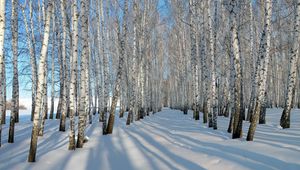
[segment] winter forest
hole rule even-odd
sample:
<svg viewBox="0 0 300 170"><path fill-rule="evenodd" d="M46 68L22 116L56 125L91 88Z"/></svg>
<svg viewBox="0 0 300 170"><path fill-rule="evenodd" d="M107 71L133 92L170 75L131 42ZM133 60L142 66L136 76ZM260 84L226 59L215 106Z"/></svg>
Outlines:
<svg viewBox="0 0 300 170"><path fill-rule="evenodd" d="M300 0L0 0L0 170L85 170L141 170L148 170L255 169L300 169L300 61L299 57L300 41Z"/></svg>

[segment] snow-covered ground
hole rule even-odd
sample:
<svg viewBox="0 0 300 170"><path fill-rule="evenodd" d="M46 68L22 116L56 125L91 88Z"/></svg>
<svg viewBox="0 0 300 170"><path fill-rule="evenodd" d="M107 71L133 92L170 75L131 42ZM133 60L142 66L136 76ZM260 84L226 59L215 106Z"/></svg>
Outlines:
<svg viewBox="0 0 300 170"><path fill-rule="evenodd" d="M116 119L114 131L113 135L105 136L101 136L101 124L95 119L93 125L87 127L86 134L90 137L89 142L84 145L84 148L73 151L68 151L68 132L58 132L58 126L59 120L46 120L45 135L39 139L36 163L27 163L27 158L29 147L32 123L27 120L16 125L15 144L7 144L8 125L5 125L2 133L2 146L0 149L0 170L59 170L63 169L70 170L139 170L172 170L183 169L190 170L213 169L265 169L282 169L286 170L291 169L300 170L300 110L293 110L292 114L291 129L281 129L278 125L282 109L272 109L267 111L267 125L258 125L254 142L246 142L245 138L249 123L244 123L244 135L243 139L232 140L231 135L226 132L228 125L228 118L218 117L218 130L211 129L202 124L202 120L198 121L191 120L192 114L184 115L179 111L171 110L166 108L161 112L146 118L127 127L125 126L126 119Z"/></svg>

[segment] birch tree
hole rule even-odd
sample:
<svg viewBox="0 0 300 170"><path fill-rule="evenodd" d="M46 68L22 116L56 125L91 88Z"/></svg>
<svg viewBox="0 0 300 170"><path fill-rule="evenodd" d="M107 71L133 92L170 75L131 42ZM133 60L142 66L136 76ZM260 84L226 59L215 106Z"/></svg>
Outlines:
<svg viewBox="0 0 300 170"><path fill-rule="evenodd" d="M212 128L217 129L217 107L216 100L217 102L216 87L216 81L215 58L215 42L214 42L216 34L213 30L213 19L211 16L211 5L212 1L210 0L208 2L208 20L209 38L209 55L211 63L211 83L210 96L211 96L208 102L209 103L207 107L208 107L209 127L214 127ZM211 109L212 107L212 111Z"/></svg>
<svg viewBox="0 0 300 170"><path fill-rule="evenodd" d="M199 89L198 82L199 84L198 77L199 79L198 71L199 73L198 66L198 61L196 56L197 54L197 47L196 40L197 42L196 32L195 13L196 10L195 9L196 3L192 0L189 1L190 28L191 49L191 58L193 74L193 83L194 89L193 87L194 95L193 103L194 109L193 107L194 112L194 116L193 116L195 120L199 120Z"/></svg>
<svg viewBox="0 0 300 170"><path fill-rule="evenodd" d="M38 135L41 136L43 136L44 132L45 121L47 118L48 106L47 87L47 80L48 70L48 66L47 57L46 60L44 64L45 71L43 72L44 80L43 84L43 88L42 92L43 90L42 104L41 115L40 119L41 119Z"/></svg>
<svg viewBox="0 0 300 170"><path fill-rule="evenodd" d="M77 6L77 2L73 0L72 7L72 41L73 39L72 46L72 52L73 56L72 57L71 68L71 72L70 91L70 123L69 142L69 150L75 150L75 108L76 102L75 104L76 79L76 75L78 64L78 19Z"/></svg>
<svg viewBox="0 0 300 170"><path fill-rule="evenodd" d="M13 63L13 79L12 98L12 106L10 119L10 123L8 141L10 143L14 143L14 139L15 125L16 122L19 122L19 91L18 72L18 4L18 0L12 0L12 8L11 19L12 25L11 23L12 43Z"/></svg>
<svg viewBox="0 0 300 170"><path fill-rule="evenodd" d="M67 82L68 84L67 72L66 49L67 33L66 9L66 5L67 5L65 0L61 0L60 4L61 6L62 24L62 51L63 75L63 79L59 80L62 81L63 81L63 88L61 106L61 115L60 122L59 131L65 131L66 118L67 114Z"/></svg>
<svg viewBox="0 0 300 170"><path fill-rule="evenodd" d="M133 54L131 57L130 77L130 85L129 87L131 91L130 96L130 109L128 113L127 122L126 120L126 125L130 125L131 122L133 118L133 115L135 115L136 107L135 109L136 91L136 76L135 78L136 72L136 62L138 45L137 38L137 25L138 13L137 8L138 8L136 0L134 0L133 5L133 13L134 17L133 26Z"/></svg>
<svg viewBox="0 0 300 170"><path fill-rule="evenodd" d="M31 116L31 120L32 122L33 118L35 107L34 109L35 103L36 92L37 74L37 67L35 49L35 39L34 35L33 18L33 9L32 5L33 1L29 2L29 10L30 24L28 24L27 17L25 11L27 4L27 2L24 3L26 4L22 7L22 12L24 20L24 22L26 33L27 43L30 55L30 59L32 78L30 79L32 79L31 83L32 83L31 87L32 97Z"/></svg>
<svg viewBox="0 0 300 170"><path fill-rule="evenodd" d="M86 69L88 68L87 64L88 56L88 28L89 0L81 0L81 14L80 18L81 22L81 30L83 39L82 44L82 50L80 66L80 88L79 109L79 114L78 131L78 135L76 147L78 148L82 148L83 146L85 134L86 116L87 114L86 109L86 99L87 95L86 92L87 84Z"/></svg>
<svg viewBox="0 0 300 170"><path fill-rule="evenodd" d="M255 75L255 63L254 46L254 31L253 11L252 7L253 9L252 1L249 1L249 5L250 23L250 57L251 57L253 61L253 65L251 73L251 77L252 83L251 88L250 101L248 109L247 117L246 120L249 121L250 119L250 115L252 114L253 110L253 106L255 99L256 89L255 84L256 86Z"/></svg>
<svg viewBox="0 0 300 170"><path fill-rule="evenodd" d="M98 13L97 14L97 42L98 48L97 53L98 51L98 56L95 56L95 67L96 85L96 89L98 96L98 113L100 114L99 119L100 122L103 121L104 113L104 100L103 89L104 91L103 82L103 67L101 67L104 60L104 59L102 58L107 56L103 54L101 54L101 50L103 53L102 45L103 45L101 41L103 41L102 36L101 28L100 27L102 19L101 19L103 11L102 12L103 8L102 0L98 0L100 1L96 1L97 9Z"/></svg>
<svg viewBox="0 0 300 170"><path fill-rule="evenodd" d="M258 119L259 119L260 111L262 103L264 100L266 88L267 73L269 64L270 54L271 33L271 22L272 8L272 4L271 0L266 0L265 3L265 24L264 29L261 40L261 45L260 49L263 50L259 55L260 55L261 61L260 61L258 66L259 70L259 80L257 86L258 91L256 99L255 107L253 115L253 119L250 125L247 137L247 141L251 141L253 140L256 127Z"/></svg>
<svg viewBox="0 0 300 170"><path fill-rule="evenodd" d="M242 127L243 121L241 113L241 101L242 103L241 95L242 91L241 90L241 73L240 54L238 34L237 26L236 21L237 9L237 1L233 0L231 0L230 3L230 12L231 32L231 36L232 50L234 65L235 74L234 87L234 96L235 100L234 104L235 110L234 108L233 125L233 131L232 138L241 138L242 136Z"/></svg>
<svg viewBox="0 0 300 170"><path fill-rule="evenodd" d="M6 68L4 66L5 62L4 57L4 45L5 27L5 0L0 0L0 77L1 79L5 77L5 75L2 68ZM3 116L1 115L4 115L3 110L3 106L4 108L5 102L3 96L4 90L3 92L3 87L5 84L0 83L0 113L1 111L0 120L0 148L1 146L2 122Z"/></svg>
<svg viewBox="0 0 300 170"><path fill-rule="evenodd" d="M107 34L108 34L106 28L104 21L103 1L102 0L98 0L100 1L100 23L102 27L101 32L101 48L103 63L103 76L104 86L103 91L104 89L103 98L103 105L104 107L102 111L101 112L101 119L104 124L104 130L105 132L106 124L106 115L108 111L109 92L109 68L108 57L105 50L106 43L105 43L107 36L104 35ZM107 3L109 2L107 1L106 1Z"/></svg>
<svg viewBox="0 0 300 170"><path fill-rule="evenodd" d="M55 90L55 49L56 45L55 44L56 40L56 36L55 31L57 29L56 26L55 9L56 8L53 8L52 17L52 46L51 69L51 103L50 110L49 119L53 119L54 111L54 106Z"/></svg>
<svg viewBox="0 0 300 170"><path fill-rule="evenodd" d="M120 93L120 84L122 77L123 72L124 58L126 58L126 51L125 46L126 48L127 28L127 23L128 7L127 0L125 0L124 3L123 26L122 24L122 35L118 35L121 36L118 38L119 40L121 50L120 53L118 67L116 78L116 79L112 101L109 118L105 134L111 134L113 131L114 121L115 117L115 113L118 99L119 99Z"/></svg>
<svg viewBox="0 0 300 170"><path fill-rule="evenodd" d="M53 6L52 1L49 1L48 4L45 22L44 35L43 39L43 43L40 55L40 60L38 72L40 73L38 76L37 92L36 101L35 111L33 123L31 138L30 147L29 151L28 162L35 162L36 160L36 156L38 137L39 125L40 117L39 112L40 114L42 106L43 88L44 90L43 85L45 77L43 74L45 71L45 65L47 57L48 44L49 40L50 32L51 19Z"/></svg>

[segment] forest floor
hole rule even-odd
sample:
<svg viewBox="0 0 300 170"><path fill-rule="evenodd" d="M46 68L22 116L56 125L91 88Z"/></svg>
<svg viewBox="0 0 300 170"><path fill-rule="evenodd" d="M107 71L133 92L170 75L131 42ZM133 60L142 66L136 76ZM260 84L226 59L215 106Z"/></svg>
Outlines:
<svg viewBox="0 0 300 170"><path fill-rule="evenodd" d="M233 140L227 130L229 119L222 117L218 117L218 130L213 130L202 123L202 118L199 122L192 119L192 111L187 115L183 115L181 111L172 110L165 108L160 112L148 117L129 126L125 126L126 116L121 119L117 118L115 124L113 135L103 136L100 124L95 117L93 125L87 125L86 134L89 138L89 142L84 145L84 148L73 151L68 151L68 131L64 132L58 132L59 120L46 120L45 135L39 138L37 154L37 162L33 163L27 163L27 159L30 141L32 123L28 119L28 115L21 116L21 123L16 124L15 139L15 144L7 144L8 132L8 124L4 125L2 132L2 146L0 149L0 170L167 170L171 170L234 169L271 169L300 170L300 109L292 110L291 129L281 129L279 125L279 120L281 115L282 109L268 109L267 114L267 124L263 125L258 125L255 135L254 142L247 142L245 138L250 123L245 122L243 128L243 138Z"/></svg>

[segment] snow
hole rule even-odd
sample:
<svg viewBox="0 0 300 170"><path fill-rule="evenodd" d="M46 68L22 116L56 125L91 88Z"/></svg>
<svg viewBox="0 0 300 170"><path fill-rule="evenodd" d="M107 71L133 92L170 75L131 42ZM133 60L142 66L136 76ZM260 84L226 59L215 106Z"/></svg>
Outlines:
<svg viewBox="0 0 300 170"><path fill-rule="evenodd" d="M7 144L8 129L8 125L4 125L2 137L2 146L0 149L0 170L60 170L64 169L69 170L145 170L159 169L166 170L171 170L232 169L271 169L300 170L300 110L293 110L291 120L291 129L282 129L278 126L282 109L268 109L267 116L267 124L263 125L258 125L253 143L245 141L247 131L250 123L244 122L244 135L242 139L231 140L231 135L226 132L228 126L229 118L218 117L218 130L214 130L209 128L200 121L193 121L191 112L187 115L183 115L181 111L172 110L165 108L160 112L148 117L129 126L125 126L126 116L122 119L116 118L113 135L103 136L101 130L101 124L94 117L94 123L87 126L86 133L89 139L82 149L77 149L74 151L68 151L68 132L58 132L59 120L46 120L45 135L39 138L37 156L37 162L33 163L27 163L27 159L29 147L32 123L26 119L20 123L16 125L15 144Z"/></svg>

